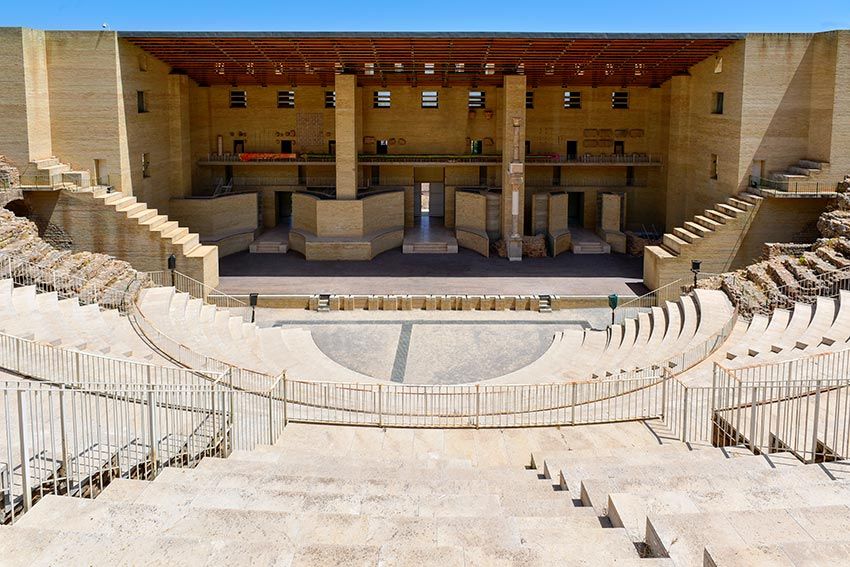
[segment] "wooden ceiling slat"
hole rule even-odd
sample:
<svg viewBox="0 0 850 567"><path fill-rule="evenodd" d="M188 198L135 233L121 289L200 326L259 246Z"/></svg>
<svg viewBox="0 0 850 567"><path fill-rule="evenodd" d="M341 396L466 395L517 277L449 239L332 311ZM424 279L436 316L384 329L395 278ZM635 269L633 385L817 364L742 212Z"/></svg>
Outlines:
<svg viewBox="0 0 850 567"><path fill-rule="evenodd" d="M475 82L484 85L501 85L503 73L515 73L520 62L527 76L537 85L610 85L623 84L647 86L665 81L734 42L736 38L680 37L637 38L465 37L344 37L266 37L254 35L236 36L155 36L122 34L122 38L140 47L203 84L290 84L328 84L341 66L348 72L357 72L361 84L461 84ZM424 62L435 64L435 74L424 75ZM465 74L454 73L454 63L465 63ZM364 75L365 63L374 63L374 75ZM484 73L484 64L494 64L494 75ZM216 64L224 64L224 74L216 73ZM245 73L249 63L253 64L254 75ZM641 74L635 75L635 65L640 65ZM401 64L402 72L397 71L395 64ZM577 68L585 72L578 76Z"/></svg>

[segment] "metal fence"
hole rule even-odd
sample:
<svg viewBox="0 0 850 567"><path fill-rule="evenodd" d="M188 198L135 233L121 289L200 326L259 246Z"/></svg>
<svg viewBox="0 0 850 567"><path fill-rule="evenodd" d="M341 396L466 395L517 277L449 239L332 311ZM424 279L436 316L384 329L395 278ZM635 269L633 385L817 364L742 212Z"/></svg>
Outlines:
<svg viewBox="0 0 850 567"><path fill-rule="evenodd" d="M144 275L150 278L155 286L172 286L179 292L188 293L192 298L201 299L206 303L228 310L233 314L241 317L246 321L251 321L252 309L248 304L213 287L175 270L148 272Z"/></svg>
<svg viewBox="0 0 850 567"><path fill-rule="evenodd" d="M838 182L826 182L810 180L797 181L772 179L755 176L749 176L749 186L756 189L766 189L785 193L798 194L811 194L815 195L826 194L835 194L838 190Z"/></svg>
<svg viewBox="0 0 850 567"><path fill-rule="evenodd" d="M800 279L791 284L765 290L766 302L748 296L746 305L740 306L743 299L739 301L739 305L745 313L758 313L764 315L770 315L775 309L793 307L794 303L815 303L818 297L831 298L838 298L841 291L850 291L850 266L821 273L814 273L814 279Z"/></svg>
<svg viewBox="0 0 850 567"><path fill-rule="evenodd" d="M68 271L72 266L63 270L53 266L45 266L32 262L14 258L10 255L0 252L0 279L11 279L14 286L34 286L38 292L56 292L60 299L76 297L81 304L98 304L102 307L116 309L125 312L133 308L135 297L139 290L150 284L145 275L137 272L137 278L127 282L123 287L107 286L93 278L82 277Z"/></svg>

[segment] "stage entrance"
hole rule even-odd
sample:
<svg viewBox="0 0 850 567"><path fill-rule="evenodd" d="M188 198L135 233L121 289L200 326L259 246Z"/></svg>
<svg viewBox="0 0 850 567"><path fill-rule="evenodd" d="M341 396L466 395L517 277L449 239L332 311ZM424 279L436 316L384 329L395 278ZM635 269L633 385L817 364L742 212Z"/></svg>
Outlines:
<svg viewBox="0 0 850 567"><path fill-rule="evenodd" d="M444 211L444 183L422 182L414 184L414 226L406 229L403 246L403 253L429 253L434 254L457 253L457 243L453 230L446 228L443 223Z"/></svg>

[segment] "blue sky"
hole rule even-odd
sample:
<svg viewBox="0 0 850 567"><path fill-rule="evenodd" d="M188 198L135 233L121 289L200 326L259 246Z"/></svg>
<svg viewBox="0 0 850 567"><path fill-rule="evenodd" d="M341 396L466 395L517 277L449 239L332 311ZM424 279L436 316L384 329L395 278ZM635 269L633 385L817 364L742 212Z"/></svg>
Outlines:
<svg viewBox="0 0 850 567"><path fill-rule="evenodd" d="M850 28L850 0L768 1L736 0L623 1L617 0L531 0L507 2L486 0L450 1L438 0L280 1L272 3L233 1L184 2L180 0L41 1L36 4L7 0L0 14L0 26L24 26L45 29L99 29L104 22L113 30L204 31L502 31L603 32L673 32L818 31Z"/></svg>

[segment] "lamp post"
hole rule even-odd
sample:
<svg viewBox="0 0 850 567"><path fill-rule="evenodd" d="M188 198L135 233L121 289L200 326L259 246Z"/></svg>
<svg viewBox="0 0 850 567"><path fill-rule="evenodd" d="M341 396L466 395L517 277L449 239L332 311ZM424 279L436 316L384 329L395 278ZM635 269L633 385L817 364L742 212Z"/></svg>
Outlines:
<svg viewBox="0 0 850 567"><path fill-rule="evenodd" d="M619 299L617 293L613 293L608 296L608 300L609 306L612 311L612 325L616 324L615 323L615 315L618 304Z"/></svg>
<svg viewBox="0 0 850 567"><path fill-rule="evenodd" d="M251 309L251 323L255 323L255 309L257 305L258 301L258 293L253 292L249 294L249 302Z"/></svg>
<svg viewBox="0 0 850 567"><path fill-rule="evenodd" d="M701 264L701 260L691 260L691 271L694 276L694 288L696 289L697 285L698 275L700 271Z"/></svg>
<svg viewBox="0 0 850 567"><path fill-rule="evenodd" d="M171 285L176 287L176 257L173 253L167 257L167 267L170 272L171 278Z"/></svg>

